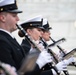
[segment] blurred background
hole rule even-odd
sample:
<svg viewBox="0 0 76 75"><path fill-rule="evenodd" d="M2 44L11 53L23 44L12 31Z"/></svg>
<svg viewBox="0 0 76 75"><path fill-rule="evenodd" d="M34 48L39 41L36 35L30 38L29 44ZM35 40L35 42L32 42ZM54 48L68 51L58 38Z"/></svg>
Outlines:
<svg viewBox="0 0 76 75"><path fill-rule="evenodd" d="M76 48L76 0L17 0L17 2L19 9L23 11L23 13L19 14L20 19L19 24L25 21L30 18L40 15L44 16L43 17L48 19L49 23L52 28L51 32L50 30L51 34L51 37L56 40L58 40L62 38L65 38L66 40L66 41L60 44L59 45L64 49L68 51L73 49ZM74 67L69 67L69 69L70 75L76 75L76 71L75 73L76 68ZM18 31L18 30L14 32L13 33L13 34L17 39L18 42L21 43L22 38L19 37L17 33ZM56 51L58 50L54 47L53 49L57 50ZM50 43L49 41L48 43ZM76 54L75 55L76 57Z"/></svg>

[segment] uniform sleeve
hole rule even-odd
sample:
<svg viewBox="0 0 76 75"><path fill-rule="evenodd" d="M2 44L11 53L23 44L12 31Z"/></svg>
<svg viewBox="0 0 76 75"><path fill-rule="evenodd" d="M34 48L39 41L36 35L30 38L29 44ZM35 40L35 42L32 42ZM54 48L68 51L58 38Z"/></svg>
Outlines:
<svg viewBox="0 0 76 75"><path fill-rule="evenodd" d="M31 47L31 45L28 41L27 39L23 39L21 45L24 50L26 54L30 51Z"/></svg>
<svg viewBox="0 0 76 75"><path fill-rule="evenodd" d="M48 70L41 72L41 74L39 75L54 75L52 72L52 70Z"/></svg>
<svg viewBox="0 0 76 75"><path fill-rule="evenodd" d="M27 75L53 75L52 70L41 71L43 70L39 69L39 66L37 64L35 68L33 71L26 73L24 74Z"/></svg>
<svg viewBox="0 0 76 75"><path fill-rule="evenodd" d="M4 41L1 41L0 39L0 61L10 64L11 66L15 66L16 68L16 65L11 55L11 47L10 49L9 44Z"/></svg>
<svg viewBox="0 0 76 75"><path fill-rule="evenodd" d="M39 69L39 65L38 67L37 63L33 71L25 73L24 75L41 75L41 69Z"/></svg>

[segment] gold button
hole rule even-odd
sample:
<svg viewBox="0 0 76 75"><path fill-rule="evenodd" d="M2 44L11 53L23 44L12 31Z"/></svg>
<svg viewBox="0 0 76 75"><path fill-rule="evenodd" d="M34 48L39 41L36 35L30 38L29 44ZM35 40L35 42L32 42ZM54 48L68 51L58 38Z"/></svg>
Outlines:
<svg viewBox="0 0 76 75"><path fill-rule="evenodd" d="M2 12L3 10L3 8L0 9Z"/></svg>
<svg viewBox="0 0 76 75"><path fill-rule="evenodd" d="M32 24L29 25L32 26Z"/></svg>

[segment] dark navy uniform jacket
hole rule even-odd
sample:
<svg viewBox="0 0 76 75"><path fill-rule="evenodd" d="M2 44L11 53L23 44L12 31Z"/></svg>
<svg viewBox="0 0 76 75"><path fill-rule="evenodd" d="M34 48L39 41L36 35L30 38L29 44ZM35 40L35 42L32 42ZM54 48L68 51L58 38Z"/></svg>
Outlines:
<svg viewBox="0 0 76 75"><path fill-rule="evenodd" d="M21 67L23 59L24 59L26 55L25 56L25 52L15 39L13 39L10 35L5 32L0 30L0 61L1 61L5 63L10 64L10 65L15 67L18 71L20 67ZM40 72L42 71L40 70L38 65L36 63L36 65L35 69L31 72L26 73L25 75L47 75L52 73L48 71L44 72ZM26 47L25 50L27 49ZM47 74L47 72L48 72L48 73Z"/></svg>
<svg viewBox="0 0 76 75"><path fill-rule="evenodd" d="M21 67L23 59L25 58L25 53L21 46L20 46L16 40L15 40L8 34L6 32L0 31L0 61L11 65L12 66L14 66L18 71L20 67ZM26 73L25 75L40 75L39 74L41 72L38 66L39 65L36 65L35 70L31 72ZM36 73L37 73L37 74L36 74Z"/></svg>
<svg viewBox="0 0 76 75"><path fill-rule="evenodd" d="M0 59L1 61L9 64L16 67L17 70L20 68L22 61L25 56L25 54L23 50L20 45L15 41L17 40L15 40L8 34L6 32L0 31Z"/></svg>
<svg viewBox="0 0 76 75"><path fill-rule="evenodd" d="M21 44L21 45L24 49L25 53L28 54L31 48L31 45L29 41L25 38L25 40L24 38ZM45 71L41 74L46 73L44 75L50 74L53 75L51 70L50 66L46 64L42 69L42 71ZM45 48L45 43L43 43L43 44Z"/></svg>

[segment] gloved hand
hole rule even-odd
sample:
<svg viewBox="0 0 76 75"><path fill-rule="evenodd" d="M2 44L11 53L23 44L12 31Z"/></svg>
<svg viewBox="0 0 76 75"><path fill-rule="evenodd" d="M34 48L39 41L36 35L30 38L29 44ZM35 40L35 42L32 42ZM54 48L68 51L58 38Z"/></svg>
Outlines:
<svg viewBox="0 0 76 75"><path fill-rule="evenodd" d="M59 61L63 60L64 53L60 51L58 54Z"/></svg>
<svg viewBox="0 0 76 75"><path fill-rule="evenodd" d="M35 44L39 44L39 40L34 41L36 40L34 40L33 41Z"/></svg>
<svg viewBox="0 0 76 75"><path fill-rule="evenodd" d="M66 70L67 70L67 65L65 60L62 61L57 64L56 65L56 66L59 71L60 72Z"/></svg>
<svg viewBox="0 0 76 75"><path fill-rule="evenodd" d="M50 55L47 51L43 50L40 54L36 62L39 66L40 69L45 65L48 63L52 62L52 56L50 56Z"/></svg>
<svg viewBox="0 0 76 75"><path fill-rule="evenodd" d="M40 50L40 51L44 50L44 47L42 43L39 43L38 39L37 41L33 40L33 41Z"/></svg>
<svg viewBox="0 0 76 75"><path fill-rule="evenodd" d="M0 63L0 65L3 69L2 70L2 74L0 74L1 75L6 75L6 71L9 75L18 75L16 72L16 68L8 64L4 63ZM4 72L5 72L5 73L4 74Z"/></svg>
<svg viewBox="0 0 76 75"><path fill-rule="evenodd" d="M70 59L65 60L65 63L68 65L73 62L74 62L74 57L73 56L69 58Z"/></svg>
<svg viewBox="0 0 76 75"><path fill-rule="evenodd" d="M44 47L42 43L41 43L37 44L37 45L40 50L40 51L44 50Z"/></svg>
<svg viewBox="0 0 76 75"><path fill-rule="evenodd" d="M62 51L59 51L58 56L58 57L60 61L64 59L63 58L65 52L66 55L67 51L63 49L64 52L64 53Z"/></svg>

